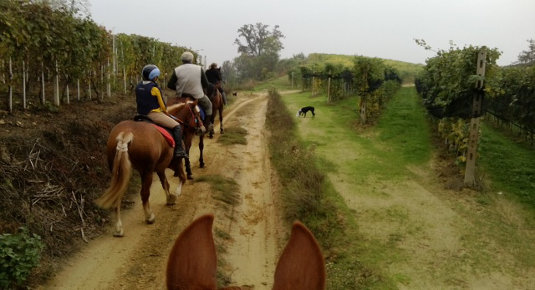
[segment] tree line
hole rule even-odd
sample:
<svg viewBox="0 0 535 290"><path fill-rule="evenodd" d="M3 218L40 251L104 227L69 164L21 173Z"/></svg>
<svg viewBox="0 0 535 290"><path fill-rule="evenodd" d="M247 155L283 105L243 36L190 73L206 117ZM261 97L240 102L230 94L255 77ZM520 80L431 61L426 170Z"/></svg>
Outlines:
<svg viewBox="0 0 535 290"><path fill-rule="evenodd" d="M358 95L359 99L358 109L361 123L366 123L377 118L387 101L400 87L402 80L397 69L385 64L382 59L359 56L355 56L352 60L352 66L327 62L322 64L316 63L307 65L300 56L296 56L294 60L289 63L301 63L295 66L289 71L288 76L292 82L300 85L303 90L310 90L314 96L321 93L327 95L327 102L333 102L348 97Z"/></svg>
<svg viewBox="0 0 535 290"><path fill-rule="evenodd" d="M2 98L2 106L11 112L16 105L24 109L32 105L45 105L51 103L58 106L62 103L68 103L72 99L88 99L109 97L112 91L126 93L140 78L140 70L145 64L152 63L160 67L163 77L179 64L180 56L187 48L161 42L156 39L137 35L113 34L97 24L90 17L79 17L71 5L57 3L53 6L46 1L15 0L0 2L0 79Z"/></svg>

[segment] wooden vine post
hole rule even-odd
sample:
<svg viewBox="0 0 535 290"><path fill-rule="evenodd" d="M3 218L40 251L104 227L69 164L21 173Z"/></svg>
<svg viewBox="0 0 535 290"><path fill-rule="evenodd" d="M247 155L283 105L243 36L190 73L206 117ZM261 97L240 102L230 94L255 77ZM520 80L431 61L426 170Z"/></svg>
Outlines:
<svg viewBox="0 0 535 290"><path fill-rule="evenodd" d="M328 103L332 103L330 88L331 90L331 81L332 73L333 72L329 71L328 76L327 94Z"/></svg>
<svg viewBox="0 0 535 290"><path fill-rule="evenodd" d="M9 112L12 113L13 111L13 88L12 83L13 79L12 60L11 56L9 59L9 84L8 89L9 93L8 106Z"/></svg>
<svg viewBox="0 0 535 290"><path fill-rule="evenodd" d="M367 114L366 110L367 104L368 90L369 88L368 83L368 81L369 83L367 71L363 76L364 82L363 81L364 86L365 87L361 89L361 95L359 107L360 116L361 122L362 124L366 124L367 120L366 115Z"/></svg>
<svg viewBox="0 0 535 290"><path fill-rule="evenodd" d="M476 176L475 172L476 167L477 151L479 138L480 118L482 114L482 104L484 95L483 86L483 79L485 75L486 57L486 51L483 47L478 54L476 74L481 78L477 82L475 95L473 96L472 113L469 130L469 141L467 151L467 156L464 183L468 186L474 186L476 183Z"/></svg>

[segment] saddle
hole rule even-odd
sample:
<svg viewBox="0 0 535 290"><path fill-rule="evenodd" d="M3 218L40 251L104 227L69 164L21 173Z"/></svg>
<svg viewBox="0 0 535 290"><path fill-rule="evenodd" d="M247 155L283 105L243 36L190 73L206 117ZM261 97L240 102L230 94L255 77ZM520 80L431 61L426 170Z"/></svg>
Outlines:
<svg viewBox="0 0 535 290"><path fill-rule="evenodd" d="M148 116L139 114L134 116L133 120L137 122L146 122L150 123L159 131L170 146L174 148L175 146L175 142L173 136L172 138L172 133L170 129L160 126L153 122Z"/></svg>

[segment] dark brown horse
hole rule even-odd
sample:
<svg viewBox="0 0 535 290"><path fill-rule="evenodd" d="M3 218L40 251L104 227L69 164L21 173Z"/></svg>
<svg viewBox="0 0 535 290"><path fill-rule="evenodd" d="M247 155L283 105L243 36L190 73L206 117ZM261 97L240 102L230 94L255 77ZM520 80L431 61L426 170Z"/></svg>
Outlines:
<svg viewBox="0 0 535 290"><path fill-rule="evenodd" d="M220 82L216 83L218 84L213 85L209 85L207 90L207 94L210 99L212 103L212 108L211 123L215 125L214 122L216 114L217 112L219 115L220 134L224 134L223 119L223 107L224 107L222 95L219 91L220 86ZM208 138L213 138L214 134L214 128L208 132Z"/></svg>
<svg viewBox="0 0 535 290"><path fill-rule="evenodd" d="M199 136L199 152L200 150L199 158L200 168L204 168L205 163L203 159L204 139L204 133L200 131L204 124L201 119L198 106L194 106L196 107L192 107L190 111L181 111L174 114L174 116L181 120L186 118L185 114L195 115L195 119L190 118L190 120L190 122L184 122L183 127L183 132L184 148L186 152L189 156L194 136L197 135ZM197 102L188 97L170 97L167 102L167 105L170 106L177 104L181 104L189 102L195 102L196 105ZM189 158L185 158L185 163L187 178L189 179L193 179L190 160ZM193 123L191 120L195 120Z"/></svg>
<svg viewBox="0 0 535 290"><path fill-rule="evenodd" d="M181 233L175 242L168 259L166 278L167 289L191 290L196 289L216 289L217 257L212 231L214 215L204 215L196 220ZM290 238L278 261L274 275L273 289L278 290L286 289L299 290L325 290L326 277L324 260L319 245L314 236L301 222L294 222ZM232 286L221 289L236 290L241 289L241 287Z"/></svg>
<svg viewBox="0 0 535 290"><path fill-rule="evenodd" d="M174 204L181 191L186 179L181 158L173 159L173 149L154 125L149 123L127 120L119 123L112 129L107 142L107 161L112 174L110 186L95 202L98 206L106 209L114 207L116 212L116 220L114 236L121 237L124 233L120 215L121 201L129 182L133 168L139 172L142 184L140 193L144 211L146 223L151 224L156 219L149 205L150 188L155 171L159 178L166 195L168 205ZM185 103L168 107L168 112L185 117L181 120L189 123L194 116L188 113L194 107L197 103ZM174 194L169 193L169 185L165 173L166 168L173 169L180 180Z"/></svg>

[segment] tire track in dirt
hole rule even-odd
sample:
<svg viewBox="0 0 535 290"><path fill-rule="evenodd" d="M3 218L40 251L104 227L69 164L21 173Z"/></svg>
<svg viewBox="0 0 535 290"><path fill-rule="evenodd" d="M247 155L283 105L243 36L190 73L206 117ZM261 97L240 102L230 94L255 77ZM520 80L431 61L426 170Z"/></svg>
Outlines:
<svg viewBox="0 0 535 290"><path fill-rule="evenodd" d="M204 175L220 175L233 179L238 183L241 202L231 210L221 208L212 198L212 191L209 184L202 182L188 181L184 187L176 205L170 207L165 205L165 197L158 178L154 176L150 200L152 208L156 216L155 224L145 225L139 193L127 198L135 203L131 209L122 211L122 218L126 236L122 238L112 238L112 224L107 234L90 242L85 248L65 262L64 269L39 289L165 289L165 270L168 254L178 234L197 217L206 213L215 213L215 226L225 230L233 238L223 247L227 249L226 253L218 253L228 264L223 270L232 280L232 285L250 285L257 289L270 289L277 256L280 223L275 208L271 180L271 171L264 127L267 99L266 95L249 95L238 98L233 106L224 111L224 122L226 127L241 126L247 130L247 145L224 146L217 143L218 134L211 140L205 137L205 156L206 168L202 169L198 167L198 138L195 139L191 152L192 167L195 178ZM168 176L172 191L176 188L177 181L169 170Z"/></svg>

